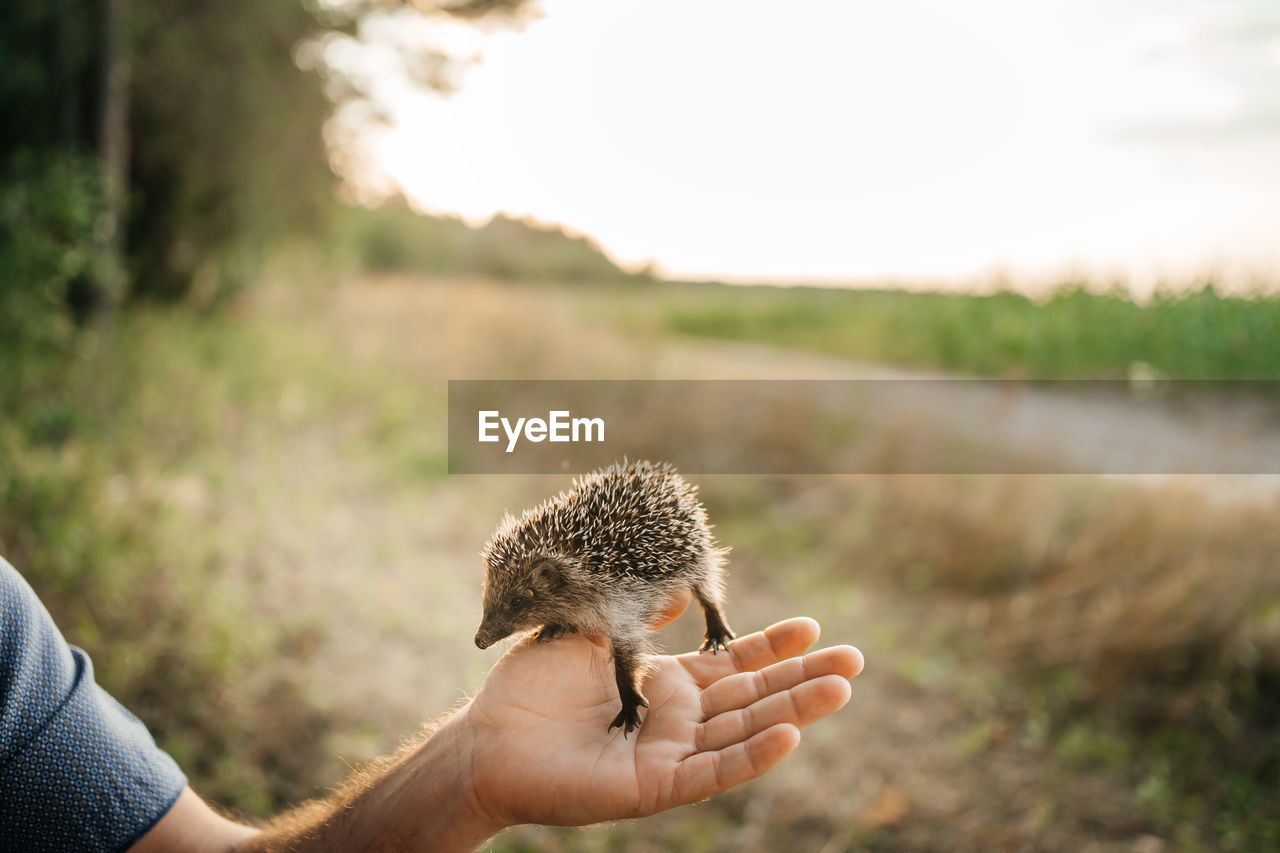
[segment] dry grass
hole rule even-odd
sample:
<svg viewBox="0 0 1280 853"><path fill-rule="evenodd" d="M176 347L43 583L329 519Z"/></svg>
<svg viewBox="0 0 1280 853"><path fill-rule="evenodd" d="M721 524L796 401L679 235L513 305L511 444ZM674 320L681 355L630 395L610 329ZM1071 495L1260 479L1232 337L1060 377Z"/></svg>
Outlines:
<svg viewBox="0 0 1280 853"><path fill-rule="evenodd" d="M1203 480L1163 486L1062 476L872 476L821 478L700 478L722 540L733 546L735 612L756 618L753 628L789 611L816 607L831 630L875 650L873 633L916 618L928 627L900 657L888 647L873 659L913 682L938 678L953 698L913 696L971 720L990 768L986 781L957 782L1005 792L929 818L921 805L912 817L940 831L961 812L987 816L973 836L993 839L1016 798L1006 786L1050 786L1025 775L1026 761L1053 762L1030 747L1005 740L1022 727L1050 749L1066 733L1089 756L1118 741L1123 756L1145 755L1142 736L1161 727L1216 733L1196 740L1207 749L1223 748L1218 766L1194 756L1194 786L1236 769L1250 772L1240 753L1273 754L1275 742L1257 725L1263 710L1278 701L1268 686L1280 671L1280 578L1274 505L1214 501ZM335 341L360 365L409 379L428 377L698 377L732 375L739 359L659 338L631 337L583 320L571 301L545 291L480 281L430 283L386 279L335 295ZM625 824L601 835L533 832L538 845L572 849L701 837L690 849L725 849L726 838L764 849L796 837L846 838L841 827L866 824L843 803L818 793L804 773L823 773L809 759L796 780L795 796L821 802L770 830L740 808L669 819L645 830ZM1175 791L1153 806L1156 824L1133 823L1116 791L1080 777L1077 803L1023 824L1009 836L1070 850L1096 822L1117 832L1172 831L1182 820L1187 837L1214 838L1210 824L1228 814L1219 797L1175 817L1157 814L1179 798ZM565 484L554 477L450 480L446 493L477 512L527 503ZM971 759L939 764L902 783L893 767L902 753L885 760L884 783L858 789L862 811L899 784L918 802L947 799L931 789L938 773L971 774ZM882 468L912 467L921 451L910 430L889 426L866 442ZM929 847L932 835L906 819L847 839L894 838L908 847ZM773 377L812 375L812 363L756 352L752 374ZM810 424L797 408L765 425L784 443ZM858 589L877 589L888 614L862 612ZM953 723L925 718L916 727L941 738ZM697 628L680 621L673 639L688 645ZM1166 754L1175 769L1189 750L1175 743ZM1143 783L1112 761L1103 763L1129 784ZM1022 673L1024 687L999 675L999 668ZM803 835L806 820L818 827L816 835ZM1043 807L1032 795L1026 809Z"/></svg>
<svg viewBox="0 0 1280 853"><path fill-rule="evenodd" d="M1188 481L1159 487L1068 476L865 476L787 480L754 508L742 497L707 489L712 500L723 499L727 512L766 512L771 517L757 544L766 554L771 547L818 555L819 575L832 580L887 583L901 590L967 599L966 627L982 632L989 651L1016 668L1044 671L1068 666L1081 679L1088 701L1100 701L1147 686L1173 690L1224 680L1239 671L1280 673L1280 527L1275 503L1215 501L1207 484ZM1186 713L1185 700L1164 705L1170 719Z"/></svg>
<svg viewBox="0 0 1280 853"><path fill-rule="evenodd" d="M138 326L137 385L115 388L84 372L90 398L114 394L99 432L80 430L58 447L37 447L5 425L25 466L0 530L3 547L34 561L50 541L27 533L26 512L66 539L55 567L79 566L102 582L150 578L155 595L120 589L121 600L225 624L186 638L176 616L170 638L128 636L138 622L86 616L83 624L116 634L91 639L156 727L186 756L222 749L191 774L196 787L253 810L336 782L346 764L364 760L474 688L494 656L476 652L469 639L479 614L477 548L505 508L518 509L567 484L561 477L445 477L444 397L447 378L696 377L741 375L740 350L621 331L584 318L577 293L482 281L424 282L393 278L302 290L293 278L214 327L162 317ZM1257 770L1240 753L1269 754L1264 710L1275 710L1280 608L1276 506L1213 503L1198 492L1075 477L698 477L721 540L732 546L729 618L743 632L800 612L820 617L828 640L860 644L869 661L848 710L808 731L800 752L767 778L707 804L644 821L582 831L523 829L499 838L496 850L1079 849L1095 843L1129 849L1146 833L1235 849L1264 849L1249 813L1277 825L1278 804L1205 795L1195 809L1176 788L1189 746L1146 747L1148 731L1168 727L1207 746L1187 780L1228 779ZM222 720L190 717L146 671L154 649L162 649L171 674L185 647L205 661L183 685L193 695L216 686ZM814 362L762 350L752 353L754 375L805 375ZM673 651L693 646L699 627L685 616L663 638ZM76 501L40 503L45 483L77 482ZM912 441L889 435L875 449L889 462L915 452ZM1128 762L1163 755L1164 776ZM793 437L798 424L782 417L769 427ZM302 743L305 764L286 762Z"/></svg>
<svg viewBox="0 0 1280 853"><path fill-rule="evenodd" d="M1216 507L1202 495L1182 490L1136 498L1132 495L1104 494L1084 510L1068 543L1040 565L1034 579L1013 594L991 625L996 648L1018 660L1074 666L1085 672L1092 694L1103 695L1135 681L1166 679L1170 682L1236 666L1280 666L1280 528L1275 524L1276 508L1267 506Z"/></svg>

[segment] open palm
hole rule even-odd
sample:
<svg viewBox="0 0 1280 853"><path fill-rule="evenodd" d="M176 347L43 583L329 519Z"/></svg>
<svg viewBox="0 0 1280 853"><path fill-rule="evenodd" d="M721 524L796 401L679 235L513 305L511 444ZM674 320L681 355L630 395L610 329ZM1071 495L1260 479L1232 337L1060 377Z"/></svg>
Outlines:
<svg viewBox="0 0 1280 853"><path fill-rule="evenodd" d="M862 669L862 655L851 646L837 646L801 655L818 638L819 626L811 619L795 618L731 642L728 653L655 656L642 690L650 704L641 728L630 736L609 727L619 703L606 642L574 635L549 643L521 642L497 662L465 712L471 739L471 786L479 805L497 822L577 825L628 816L637 817L706 798L769 770L798 744L800 728L841 708L851 695L848 681Z"/></svg>

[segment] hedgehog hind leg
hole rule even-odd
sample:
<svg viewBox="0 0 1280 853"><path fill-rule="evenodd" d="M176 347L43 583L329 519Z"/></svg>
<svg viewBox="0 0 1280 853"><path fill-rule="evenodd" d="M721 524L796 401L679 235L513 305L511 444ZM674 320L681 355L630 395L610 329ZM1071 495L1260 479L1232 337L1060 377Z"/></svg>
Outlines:
<svg viewBox="0 0 1280 853"><path fill-rule="evenodd" d="M630 638L621 638L614 636L611 640L612 651L615 667L615 675L622 706L621 710L608 728L623 727L625 736L640 727L642 721L639 712L639 708L647 708L649 703L640 692L639 685L643 675L641 664L643 653L643 643Z"/></svg>
<svg viewBox="0 0 1280 853"><path fill-rule="evenodd" d="M728 641L734 639L735 635L732 631L724 615L721 602L701 585L693 585L693 591L703 611L707 628L703 643L700 648L701 652L710 651L714 654L720 649L728 650Z"/></svg>

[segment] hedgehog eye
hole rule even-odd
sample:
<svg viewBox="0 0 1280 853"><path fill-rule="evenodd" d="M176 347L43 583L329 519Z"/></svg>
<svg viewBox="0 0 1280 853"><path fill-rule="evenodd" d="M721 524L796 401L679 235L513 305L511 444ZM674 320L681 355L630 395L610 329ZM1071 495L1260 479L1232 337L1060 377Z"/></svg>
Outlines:
<svg viewBox="0 0 1280 853"><path fill-rule="evenodd" d="M532 590L525 590L522 594L514 596L510 599L509 604L512 610L520 610L532 602L534 595Z"/></svg>

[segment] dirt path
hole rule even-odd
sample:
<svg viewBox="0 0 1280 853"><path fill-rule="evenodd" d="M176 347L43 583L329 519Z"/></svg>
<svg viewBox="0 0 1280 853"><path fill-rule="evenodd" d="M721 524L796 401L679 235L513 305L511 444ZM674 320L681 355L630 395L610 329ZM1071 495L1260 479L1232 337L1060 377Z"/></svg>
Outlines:
<svg viewBox="0 0 1280 853"><path fill-rule="evenodd" d="M476 686L499 651L478 653L470 641L479 612L477 551L502 509L517 509L565 485L560 478L443 477L437 468L415 475L388 463L388 447L403 441L421 458L442 452L443 427L413 420L426 410L439 414L446 378L468 376L667 375L693 378L883 376L886 372L812 356L721 343L634 339L601 328L582 332L570 307L527 290L478 282L462 286L386 280L343 289L307 319L364 390L342 410L282 399L293 412L288 438L240 460L224 486L241 504L223 520L258 556L265 616L283 619L310 618L325 626L307 656L305 678L315 698L339 723L332 774L387 747L422 719L437 714ZM1079 850L1161 851L1160 839L1150 838L1131 794L1103 774L1069 767L1055 754L1033 709L1007 706L1001 673L981 657L956 651L967 631L968 605L867 588L794 590L780 585L732 588L733 624L748 631L800 612L819 618L828 642L854 642L869 661L846 711L808 730L799 752L769 777L702 806L680 809L659 818L584 832L526 828L502 837L498 847L527 842L548 850L596 850L619 844L629 850ZM693 648L699 626L687 615L665 637L669 649Z"/></svg>
<svg viewBox="0 0 1280 853"><path fill-rule="evenodd" d="M874 396L880 420L887 424L927 424L929 442L952 436L1032 460L1032 469L1047 473L1099 474L1133 484L1164 488L1174 484L1204 492L1220 503L1280 501L1280 399L1233 393L1229 382L1219 394L1205 382L1177 386L1151 381L1088 383L1062 382L1039 387L1015 382L991 383L957 381L946 373L870 364L766 346L709 340L680 340L665 349L655 368L657 377L692 378L687 365L698 365L696 378L747 379L896 380Z"/></svg>

